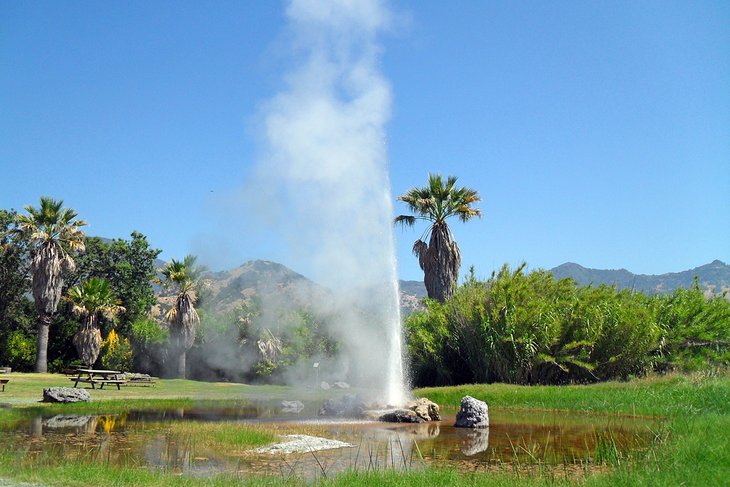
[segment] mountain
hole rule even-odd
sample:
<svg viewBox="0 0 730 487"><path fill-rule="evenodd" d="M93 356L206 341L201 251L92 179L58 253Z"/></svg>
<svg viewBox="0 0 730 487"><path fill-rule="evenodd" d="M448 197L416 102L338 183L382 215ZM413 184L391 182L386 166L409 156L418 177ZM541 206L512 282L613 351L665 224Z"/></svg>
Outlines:
<svg viewBox="0 0 730 487"><path fill-rule="evenodd" d="M204 277L207 289L205 297L206 305L220 312L230 311L239 305L248 302L255 296L266 302L281 307L306 305L314 300L325 302L332 299L330 291L283 265L266 260L254 260L232 269L224 271L207 273ZM717 260L708 264L686 271L656 275L634 274L625 269L612 270L590 269L574 263L565 263L549 271L558 279L570 277L581 285L614 285L620 289L634 289L648 294L669 293L678 288L688 288L692 286L697 275L701 288L708 294L718 294L725 290L730 290L730 266ZM423 309L422 298L427 297L423 281L399 281L401 310L404 315ZM172 305L171 296L162 295L159 300L163 308Z"/></svg>
<svg viewBox="0 0 730 487"><path fill-rule="evenodd" d="M256 296L265 301L274 303L280 306L292 306L304 305L316 299L325 302L332 299L330 291L283 265L271 261L253 260L233 269L225 271L207 273L204 279L210 296L205 299L217 311L228 311ZM423 283L418 281L401 281L401 312L405 314L424 308L420 300L427 295Z"/></svg>
<svg viewBox="0 0 730 487"><path fill-rule="evenodd" d="M724 291L728 291L726 296L730 300L730 265L726 264L719 260L715 260L711 263L681 272L652 275L635 274L625 269L607 270L587 268L575 263L566 263L550 270L556 279L571 278L581 285L614 285L619 289L632 289L649 294L659 294L670 293L679 288L691 288L694 284L695 275L698 277L700 288L704 290L707 296L720 294ZM401 299L401 306L405 313L424 308L420 300L427 295L423 281L400 281Z"/></svg>
<svg viewBox="0 0 730 487"><path fill-rule="evenodd" d="M716 259L711 263L688 270L679 272L656 275L634 274L625 269L607 270L586 268L578 264L572 263L566 263L549 270L557 279L571 278L581 285L599 285L603 284L614 285L619 289L632 289L649 294L657 294L670 293L679 288L691 288L697 276L701 288L708 294L720 294L724 291L730 290L730 266Z"/></svg>
<svg viewBox="0 0 730 487"><path fill-rule="evenodd" d="M217 311L228 311L256 296L267 301L278 301L282 305L297 304L303 304L312 299L327 299L329 293L326 289L283 265L274 262L262 260L253 260L233 269L225 271L208 273L204 278L210 296L207 299Z"/></svg>
<svg viewBox="0 0 730 487"><path fill-rule="evenodd" d="M399 283L400 291L405 294L413 296L419 299L426 297L427 295L426 289L423 281L408 281L401 280Z"/></svg>

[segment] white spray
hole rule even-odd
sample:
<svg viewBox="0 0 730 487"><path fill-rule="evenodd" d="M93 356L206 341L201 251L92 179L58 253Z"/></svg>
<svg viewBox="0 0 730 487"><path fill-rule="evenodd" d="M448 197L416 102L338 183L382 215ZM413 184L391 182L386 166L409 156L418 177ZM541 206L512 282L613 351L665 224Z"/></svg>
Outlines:
<svg viewBox="0 0 730 487"><path fill-rule="evenodd" d="M258 175L253 185L268 214L278 215L277 231L288 236L293 259L306 274L335 292L342 319L339 334L349 361L342 365L342 372L354 376L361 385L378 389L388 404L402 404L407 397L402 358L399 295L393 237L392 208L385 139L385 125L390 116L391 91L378 68L378 35L390 22L390 13L379 0L292 0L287 7L290 39L295 55L295 66L287 75L284 88L263 107L263 119L265 152L257 169Z"/></svg>

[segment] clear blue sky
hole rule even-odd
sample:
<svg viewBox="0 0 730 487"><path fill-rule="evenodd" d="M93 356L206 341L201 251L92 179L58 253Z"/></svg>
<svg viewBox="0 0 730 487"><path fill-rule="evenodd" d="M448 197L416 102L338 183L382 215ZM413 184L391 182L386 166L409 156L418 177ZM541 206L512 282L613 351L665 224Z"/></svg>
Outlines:
<svg viewBox="0 0 730 487"><path fill-rule="evenodd" d="M625 268L638 273L680 271L718 259L730 263L730 1L684 1L598 2L396 1L389 4L396 17L392 30L380 37L382 73L393 89L392 115L387 130L393 197L425 182L428 171L455 175L482 194L482 220L451 225L463 255L462 275L471 264L481 278L505 262L548 268L570 261L597 268ZM60 2L4 0L0 5L0 208L20 209L46 195L62 199L89 222L88 234L126 238L133 229L143 232L166 259L194 252L210 258L213 267L231 267L257 257L289 264L284 248L271 239L251 237L254 220L243 206L234 221L216 214L219 200L243 187L259 152L256 122L262 105L280 90L287 67L284 6L277 1L155 2ZM421 231L396 231L401 279L422 278L410 247Z"/></svg>

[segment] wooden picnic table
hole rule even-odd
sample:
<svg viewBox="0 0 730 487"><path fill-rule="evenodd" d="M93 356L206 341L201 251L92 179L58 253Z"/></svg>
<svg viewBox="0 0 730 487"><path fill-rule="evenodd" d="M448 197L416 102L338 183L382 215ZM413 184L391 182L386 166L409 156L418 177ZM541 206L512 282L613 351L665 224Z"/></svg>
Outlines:
<svg viewBox="0 0 730 487"><path fill-rule="evenodd" d="M87 383L91 384L92 389L95 389L95 384L99 384L101 390L107 384L115 384L120 391L120 385L126 383L124 377L120 378L123 372L114 370L93 369L87 368L79 368L75 370L77 374L75 377L70 377L70 380L74 381L74 387L78 387L78 383Z"/></svg>

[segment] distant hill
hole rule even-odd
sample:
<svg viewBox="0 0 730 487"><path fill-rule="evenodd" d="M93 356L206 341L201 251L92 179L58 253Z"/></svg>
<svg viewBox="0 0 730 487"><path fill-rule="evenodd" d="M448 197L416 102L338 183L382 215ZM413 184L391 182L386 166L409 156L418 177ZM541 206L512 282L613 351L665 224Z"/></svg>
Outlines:
<svg viewBox="0 0 730 487"><path fill-rule="evenodd" d="M404 281L399 281L400 291L402 292L420 299L426 297L427 295L426 289L423 281Z"/></svg>
<svg viewBox="0 0 730 487"><path fill-rule="evenodd" d="M205 305L219 311L228 311L251 300L254 296L281 306L293 306L304 305L314 299L319 300L331 299L330 291L283 265L266 260L254 260L232 269L224 271L207 273L204 277L208 290ZM699 278L700 287L708 294L718 294L725 290L730 290L730 266L718 260L712 263L682 272L657 275L634 274L625 269L611 270L591 269L570 262L549 270L558 279L569 277L581 285L614 285L620 289L634 289L648 294L669 293L678 288L688 288L693 285L695 276ZM422 299L427 295L423 281L399 281L400 289L401 312L406 314L423 309ZM171 304L171 296L160 296L160 303L165 307ZM160 261L160 268L165 263Z"/></svg>
<svg viewBox="0 0 730 487"><path fill-rule="evenodd" d="M708 294L719 294L730 289L730 266L718 260L716 260L708 264L685 271L656 275L634 274L625 269L606 270L586 268L578 264L572 263L566 263L549 270L556 278L560 279L569 277L582 285L599 285L603 284L614 285L619 289L631 289L650 294L657 294L670 293L679 288L689 288L693 286L695 277L698 278L700 287Z"/></svg>
<svg viewBox="0 0 730 487"><path fill-rule="evenodd" d="M249 303L254 296L280 307L295 307L308 304L314 299L324 302L332 299L331 291L283 265L275 262L262 260L254 260L229 270L206 273L203 278L206 287L205 306L219 312L229 311L242 304ZM401 281L401 311L405 314L423 308L421 300L426 294L424 283L417 281ZM172 304L172 296L156 286L160 307L153 314L158 314ZM165 266L163 261L159 267Z"/></svg>
<svg viewBox="0 0 730 487"><path fill-rule="evenodd" d="M279 300L283 304L306 303L309 299L318 298L326 299L329 294L326 289L283 265L274 262L261 260L253 260L233 269L219 272L209 273L205 276L205 280L211 293L210 301L215 309L222 311L230 310L254 296L268 300Z"/></svg>
<svg viewBox="0 0 730 487"><path fill-rule="evenodd" d="M694 284L695 275L698 277L700 287L708 296L720 294L724 291L729 291L727 296L730 300L730 266L718 260L693 269L680 272L655 275L635 274L625 269L611 270L606 270L587 268L575 263L566 263L549 270L557 279L571 278L581 285L614 285L619 289L633 289L648 294L659 294L670 293L679 288L691 288ZM416 309L421 309L420 300L427 295L423 281L400 281L401 299L401 306L407 312Z"/></svg>

